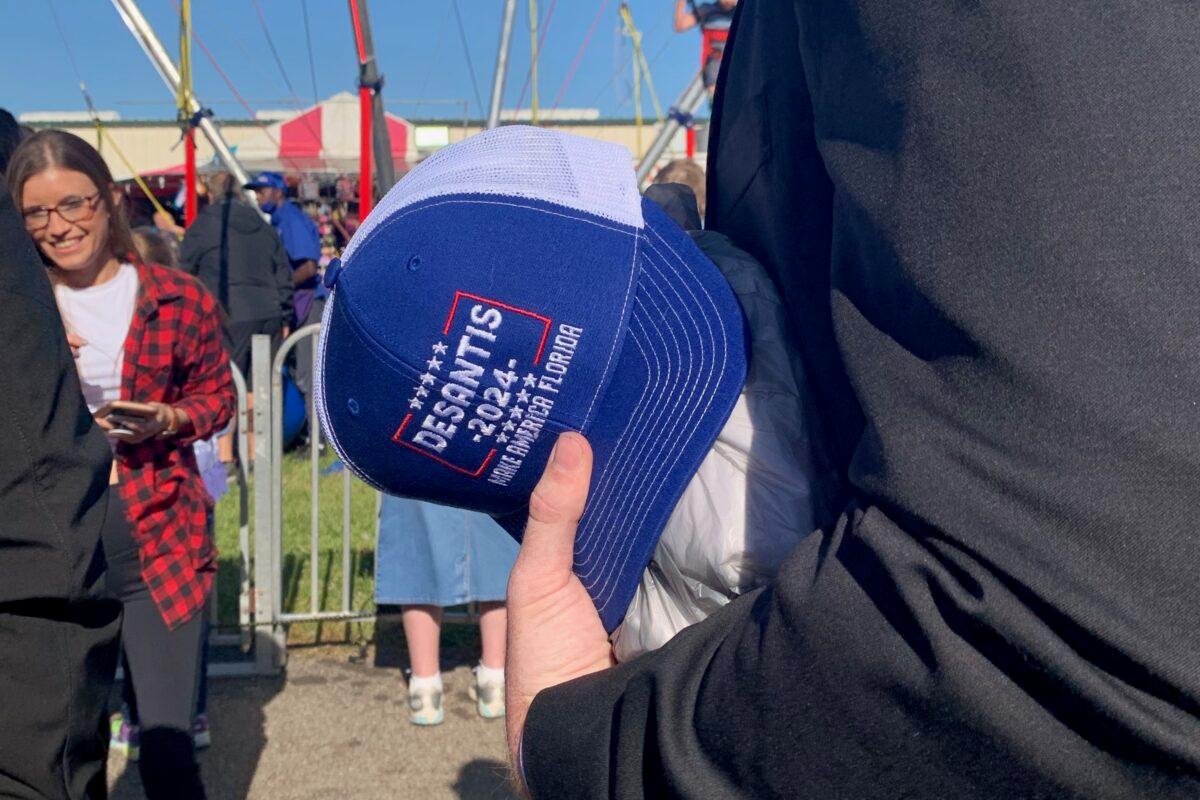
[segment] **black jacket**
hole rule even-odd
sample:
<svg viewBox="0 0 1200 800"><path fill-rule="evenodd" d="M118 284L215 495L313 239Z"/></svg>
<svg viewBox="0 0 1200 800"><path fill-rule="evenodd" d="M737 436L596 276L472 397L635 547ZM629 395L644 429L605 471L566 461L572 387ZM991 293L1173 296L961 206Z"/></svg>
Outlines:
<svg viewBox="0 0 1200 800"><path fill-rule="evenodd" d="M88 412L48 279L4 182L0 180L0 385L5 407L0 416L0 797L82 798L104 796L105 740L100 729L116 663L121 606L101 596L104 563L99 537L107 506L110 447Z"/></svg>
<svg viewBox="0 0 1200 800"><path fill-rule="evenodd" d="M1200 504L1200 283L1197 278L1200 176L1200 8L1145 0L1096 4L933 0L742 0L724 65L710 143L709 224L763 261L779 285L828 427L826 457L841 469L850 487L841 517L796 548L773 587L739 599L657 651L623 666L538 694L526 723L523 764L535 798L1061 798L1200 798L1200 540L1194 519Z"/></svg>
<svg viewBox="0 0 1200 800"><path fill-rule="evenodd" d="M292 315L292 282L287 254L278 235L270 224L253 208L235 197L210 205L197 216L182 240L181 257L185 270L198 277L220 302L231 322L276 319L289 323Z"/></svg>
<svg viewBox="0 0 1200 800"><path fill-rule="evenodd" d="M42 598L64 601L79 600L87 583L105 513L111 452L101 431L95 426L82 396L76 370L46 272L12 204L8 189L0 180L0 340L5 343L0 352L6 409L0 418L0 536L0 607Z"/></svg>

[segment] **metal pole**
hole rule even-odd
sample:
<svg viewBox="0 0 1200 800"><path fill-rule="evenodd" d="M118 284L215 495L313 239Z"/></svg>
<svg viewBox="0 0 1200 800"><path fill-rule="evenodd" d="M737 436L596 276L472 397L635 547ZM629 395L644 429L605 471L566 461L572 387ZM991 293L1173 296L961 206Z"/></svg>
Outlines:
<svg viewBox="0 0 1200 800"><path fill-rule="evenodd" d="M180 100L178 114L184 130L185 164L185 227L189 227L194 222L198 209L196 170L196 146L195 129L190 123L190 115L185 108L187 99L193 94L190 53L191 23L190 0L182 0L179 51L179 68L181 75L179 94Z"/></svg>
<svg viewBox="0 0 1200 800"><path fill-rule="evenodd" d="M681 127L680 119L689 117L697 111L706 96L701 73L698 73L683 92L672 108L654 140L639 163L636 173L637 182L640 187L666 149L671 139Z"/></svg>
<svg viewBox="0 0 1200 800"><path fill-rule="evenodd" d="M184 136L185 158L185 227L189 227L194 222L198 209L198 202L196 184L196 146L194 129L189 128Z"/></svg>
<svg viewBox="0 0 1200 800"><path fill-rule="evenodd" d="M390 139L382 95L383 78L378 71L377 60L373 44L372 32L366 0L351 0L358 3L359 15L358 17L366 59L361 65L360 81L371 87L374 122L373 129L373 144L376 170L381 195L386 194L396 182L394 165L391 152Z"/></svg>
<svg viewBox="0 0 1200 800"><path fill-rule="evenodd" d="M370 85L364 80L368 58L358 4L355 0L349 0L352 28L355 39L356 54L359 62L360 136L359 218L360 222L366 219L373 205L373 186L371 157L372 143L373 113Z"/></svg>
<svg viewBox="0 0 1200 800"><path fill-rule="evenodd" d="M499 126L501 105L516 10L516 0L505 0L500 41L493 81L489 114L486 125L486 129L491 129Z"/></svg>
<svg viewBox="0 0 1200 800"><path fill-rule="evenodd" d="M248 442L252 435L253 426L249 410L249 396L245 378L236 365L231 365L237 397L237 413L235 425L237 451L236 455L239 517L239 569L240 573L239 590L239 643L243 652L249 652L252 645L253 605L251 573L250 504L248 477L251 462Z"/></svg>
<svg viewBox="0 0 1200 800"><path fill-rule="evenodd" d="M307 417L309 421L310 467L310 609L313 613L319 612L320 543L320 427L317 423L316 401L315 392L310 389L307 393ZM310 375L317 375L319 349L316 332L310 345Z"/></svg>
<svg viewBox="0 0 1200 800"><path fill-rule="evenodd" d="M281 629L278 624L280 610L275 601L280 568L275 551L272 533L273 519L272 410L275 404L272 395L272 362L270 336L255 334L252 338L252 381L256 389L253 411L254 457L254 647L256 668L259 674L275 674L286 661L286 647L281 642Z"/></svg>
<svg viewBox="0 0 1200 800"><path fill-rule="evenodd" d="M374 192L373 188L372 147L373 111L369 88L364 85L359 87L360 113L360 124L359 215L360 223L366 219L373 207Z"/></svg>
<svg viewBox="0 0 1200 800"><path fill-rule="evenodd" d="M112 0L114 6L146 54L164 82L174 95L179 96L180 75L161 43L133 0ZM198 124L213 148L217 156L241 186L249 182L249 177L228 147L215 123L206 116L202 116ZM195 95L191 94L188 99L191 113L201 112L202 107Z"/></svg>

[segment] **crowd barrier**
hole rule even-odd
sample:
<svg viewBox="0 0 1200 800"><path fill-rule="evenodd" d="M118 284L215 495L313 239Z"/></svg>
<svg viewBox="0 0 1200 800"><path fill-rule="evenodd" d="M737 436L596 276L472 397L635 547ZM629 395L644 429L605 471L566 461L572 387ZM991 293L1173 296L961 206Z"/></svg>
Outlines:
<svg viewBox="0 0 1200 800"><path fill-rule="evenodd" d="M232 430L236 432L235 465L235 488L237 503L238 546L235 575L230 575L228 570L218 572L214 580L209 608L210 644L218 646L237 646L245 653L252 647L253 603L250 576L250 533L248 472L249 464L248 446L244 432L250 430L250 423L246 380L236 365L231 365L236 396L236 413ZM216 600L219 584L231 578L238 584L238 615L235 628L219 618L219 605ZM244 674L253 671L248 664L241 662L210 662L209 673L216 675Z"/></svg>
<svg viewBox="0 0 1200 800"><path fill-rule="evenodd" d="M251 374L256 388L253 406L248 402L245 380L234 368L238 397L237 496L239 528L239 552L237 556L239 590L238 617L235 631L227 621L217 619L215 601L213 642L227 645L235 643L254 657L238 664L211 664L210 674L274 674L285 667L287 659L287 626L294 623L372 621L376 618L374 606L355 608L352 595L352 487L358 480L346 469L336 476L322 476L321 462L322 444L311 393L306 399L310 436L304 451L309 479L308 576L310 598L306 609L285 609L284 509L285 505L284 368L299 342L319 334L319 324L300 328L285 339L273 355L268 336L255 336L252 340ZM341 481L340 548L341 574L340 598L333 608L323 607L320 570L321 540L320 486L323 479ZM478 617L474 604L464 612L447 612L444 618L447 623L475 622ZM381 496L372 489L374 500L370 525L373 531ZM253 453L249 447L245 431L253 431ZM317 347L311 348L315 368ZM253 515L249 500L253 492ZM223 573L222 581L233 577Z"/></svg>

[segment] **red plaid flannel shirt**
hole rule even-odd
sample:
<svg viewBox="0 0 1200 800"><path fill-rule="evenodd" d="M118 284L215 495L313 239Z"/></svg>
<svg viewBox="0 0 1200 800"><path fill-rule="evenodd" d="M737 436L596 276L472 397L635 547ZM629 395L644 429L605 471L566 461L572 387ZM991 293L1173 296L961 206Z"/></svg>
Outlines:
<svg viewBox="0 0 1200 800"><path fill-rule="evenodd" d="M159 266L136 263L140 288L126 341L120 397L130 401L167 403L186 412L190 422L178 437L153 439L135 445L117 443L119 490L139 546L143 578L169 629L184 623L204 607L216 567L216 548L206 530L207 512L211 503L198 471L190 444L220 431L233 416L236 401L228 358L222 345L217 305L210 293L188 275Z"/></svg>

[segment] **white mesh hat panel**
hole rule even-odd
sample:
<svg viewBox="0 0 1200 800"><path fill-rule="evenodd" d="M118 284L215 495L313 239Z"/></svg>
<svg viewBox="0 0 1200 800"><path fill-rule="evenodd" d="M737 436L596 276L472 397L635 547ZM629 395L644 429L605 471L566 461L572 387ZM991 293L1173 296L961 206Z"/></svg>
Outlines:
<svg viewBox="0 0 1200 800"><path fill-rule="evenodd" d="M641 201L630 156L624 147L555 131L526 126L505 126L480 133L436 152L412 170L389 191L355 234L342 258L349 261L358 243L364 240L374 227L404 207L430 198L453 194L484 194L514 196L550 202L640 229L643 224Z"/></svg>

